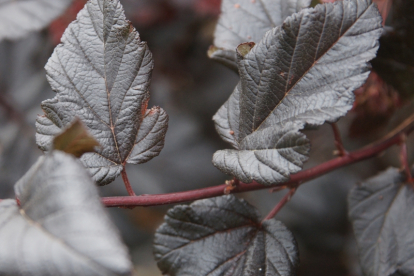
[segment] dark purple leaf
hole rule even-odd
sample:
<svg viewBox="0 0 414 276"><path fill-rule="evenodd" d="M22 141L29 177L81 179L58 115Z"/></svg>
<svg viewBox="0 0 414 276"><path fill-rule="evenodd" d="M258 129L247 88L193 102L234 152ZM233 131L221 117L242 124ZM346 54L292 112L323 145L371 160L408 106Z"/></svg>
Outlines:
<svg viewBox="0 0 414 276"><path fill-rule="evenodd" d="M82 156L81 160L91 173L95 181L102 186L111 182L119 175L125 163L143 163L158 155L163 147L168 123L168 117L164 110L158 107L147 110L150 80L153 67L152 55L146 43L140 40L139 35L126 18L122 7L118 0L90 0L78 15L77 20L71 23L63 35L61 44L57 46L46 66L48 79L53 89L57 94L55 98L44 101L41 106L46 114L37 118L37 143L41 149L48 150L55 135L78 116L102 146L96 153L87 153Z"/></svg>
<svg viewBox="0 0 414 276"><path fill-rule="evenodd" d="M237 58L235 50L239 44L246 42L253 42L257 43L262 39L266 32L277 26L281 25L286 18L291 15L310 5L311 0L223 0L221 6L221 14L218 21L214 35L214 46L211 47L208 53L209 57L224 64L237 72Z"/></svg>
<svg viewBox="0 0 414 276"><path fill-rule="evenodd" d="M238 64L241 80L230 97L213 118L216 124L216 129L225 141L230 142L235 149L216 152L213 158L214 165L224 172L230 174L247 183L254 181L267 185L288 180L290 174L299 171L306 160L310 146L308 140L299 130L308 125L317 126L326 122L334 122L351 109L354 99L353 91L364 83L369 73L370 66L368 62L374 57L378 46L378 39L382 31L381 24L381 17L375 5L368 0L347 0L326 4L303 10L287 18L283 25L267 32L263 40L256 44L245 43L238 46Z"/></svg>
<svg viewBox="0 0 414 276"><path fill-rule="evenodd" d="M23 37L29 33L29 32L39 30L45 27L54 19L64 12L71 2L71 0L0 0L0 40L5 39L18 39Z"/></svg>
<svg viewBox="0 0 414 276"><path fill-rule="evenodd" d="M181 205L169 210L165 218L165 223L158 228L155 237L155 257L163 274L172 276L185 275L194 275L201 276L214 275L263 276L267 275L282 276L295 275L295 270L298 263L298 253L296 243L291 233L281 222L274 219L267 220L260 225L259 215L253 207L243 200L238 199L232 195L206 199L197 201L188 206Z"/></svg>
<svg viewBox="0 0 414 276"><path fill-rule="evenodd" d="M111 221L102 204L96 187L81 163L73 157L59 151L54 151L42 157L38 161L15 186L15 193L20 202L19 207L14 200L3 200L0 204L0 275L37 275L41 276L72 275L132 275L132 265L129 259L128 250L123 244L117 230Z"/></svg>
<svg viewBox="0 0 414 276"><path fill-rule="evenodd" d="M414 275L414 193L412 185L405 183L405 176L399 172L397 168L389 168L389 169L359 185L352 189L348 197L349 207L349 216L352 222L359 250L360 264L366 276Z"/></svg>

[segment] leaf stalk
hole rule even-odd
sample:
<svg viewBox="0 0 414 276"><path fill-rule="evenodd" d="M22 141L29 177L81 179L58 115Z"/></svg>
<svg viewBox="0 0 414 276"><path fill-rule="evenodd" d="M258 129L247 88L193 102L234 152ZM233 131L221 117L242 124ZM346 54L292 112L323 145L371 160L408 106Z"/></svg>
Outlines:
<svg viewBox="0 0 414 276"><path fill-rule="evenodd" d="M122 171L121 172L122 178L124 182L126 189L130 197L131 196L136 196L130 183L126 172L125 166L124 166Z"/></svg>
<svg viewBox="0 0 414 276"><path fill-rule="evenodd" d="M348 153L345 149L343 145L343 144L340 133L339 129L336 123L331 123L332 128L334 135L335 141L335 145L337 149L338 156L344 156L348 154Z"/></svg>
<svg viewBox="0 0 414 276"><path fill-rule="evenodd" d="M282 209L285 204L290 201L290 200L296 191L298 187L294 187L289 190L289 191L279 202L269 213L262 221L262 223L267 220L274 218L278 212Z"/></svg>

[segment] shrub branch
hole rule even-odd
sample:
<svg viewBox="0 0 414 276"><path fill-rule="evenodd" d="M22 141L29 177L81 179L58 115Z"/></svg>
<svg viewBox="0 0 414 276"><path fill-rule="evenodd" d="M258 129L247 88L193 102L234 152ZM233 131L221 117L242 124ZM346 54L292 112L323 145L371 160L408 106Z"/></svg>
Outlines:
<svg viewBox="0 0 414 276"><path fill-rule="evenodd" d="M291 188L313 179L317 178L339 168L365 160L376 156L390 147L401 143L402 134L408 135L414 128L414 114L407 119L393 131L380 140L361 149L347 153L346 155L337 157L312 168L304 170L292 175L287 182L265 186L254 181L250 184L239 182L230 192L225 188L229 185L224 184L216 186L181 192L163 194L147 195L120 197L108 197L102 198L103 204L108 207L124 207L151 206L173 204L187 202L201 199L214 197L223 195L225 190L227 193L238 193L264 189L282 187Z"/></svg>

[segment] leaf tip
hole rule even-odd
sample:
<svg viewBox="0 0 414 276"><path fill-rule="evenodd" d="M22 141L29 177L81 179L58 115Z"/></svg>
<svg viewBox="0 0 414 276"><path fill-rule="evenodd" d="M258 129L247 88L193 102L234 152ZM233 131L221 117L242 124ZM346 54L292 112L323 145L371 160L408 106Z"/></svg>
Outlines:
<svg viewBox="0 0 414 276"><path fill-rule="evenodd" d="M100 145L98 141L90 134L85 126L79 118L76 118L73 122L58 135L54 138L53 143L53 148L56 150L60 150L67 153L71 154L78 158L82 156L85 152L94 152L95 147Z"/></svg>
<svg viewBox="0 0 414 276"><path fill-rule="evenodd" d="M213 54L218 50L220 49L214 45L210 45L210 47L208 49L207 54L209 58L212 58Z"/></svg>
<svg viewBox="0 0 414 276"><path fill-rule="evenodd" d="M247 42L240 44L237 48L237 53L243 57L247 55L255 45L255 43L253 42Z"/></svg>

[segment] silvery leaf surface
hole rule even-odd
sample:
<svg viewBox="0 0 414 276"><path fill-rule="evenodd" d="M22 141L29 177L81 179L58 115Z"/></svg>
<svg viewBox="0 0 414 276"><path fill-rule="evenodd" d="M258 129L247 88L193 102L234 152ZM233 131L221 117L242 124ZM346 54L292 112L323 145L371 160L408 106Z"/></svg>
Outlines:
<svg viewBox="0 0 414 276"><path fill-rule="evenodd" d="M288 179L291 172L295 172L301 170L303 162L307 160L310 149L310 145L308 140L303 133L298 131L298 126L289 123L282 127L269 127L262 130L259 130L248 136L243 140L238 149L229 149L217 151L213 156L213 164L223 172L231 175L235 175L239 180L245 183L249 183L254 180L260 183L267 184L271 184L284 179Z"/></svg>
<svg viewBox="0 0 414 276"><path fill-rule="evenodd" d="M40 158L26 174L15 184L15 192L21 206L17 205L16 200L5 200L0 203L0 275L37 275L41 276L70 275L131 275L132 265L129 258L127 248L123 244L116 228L112 223L101 202L96 187L82 164L72 156L59 151L55 151Z"/></svg>
<svg viewBox="0 0 414 276"><path fill-rule="evenodd" d="M158 107L147 110L149 98L149 88L153 64L152 55L146 43L141 41L138 33L126 19L121 5L118 0L90 0L79 13L76 20L69 25L62 38L62 43L58 45L46 66L47 76L52 88L57 94L55 98L44 101L42 105L45 115L39 116L37 122L37 143L42 150L49 150L53 137L76 117L80 118L90 132L103 147L96 152L83 155L81 159L99 185L104 185L113 181L119 174L126 163L143 163L158 155L163 147L168 123L168 117L164 110Z"/></svg>
<svg viewBox="0 0 414 276"><path fill-rule="evenodd" d="M28 34L30 32L39 30L45 27L53 20L63 13L72 1L70 0L0 0L0 40L7 39L13 40L21 38Z"/></svg>
<svg viewBox="0 0 414 276"><path fill-rule="evenodd" d="M353 188L348 196L349 214L352 223L358 246L360 263L365 275L369 276L414 275L414 193L412 185L405 182L405 176L399 172L398 168L390 168L376 176L369 179Z"/></svg>
<svg viewBox="0 0 414 276"><path fill-rule="evenodd" d="M294 13L298 12L304 8L309 7L311 0L223 0L221 6L221 14L218 21L214 35L214 45L208 53L209 57L237 71L237 59L235 50L238 45L245 42L258 42L262 39L266 32L277 26L281 25L286 18Z"/></svg>
<svg viewBox="0 0 414 276"><path fill-rule="evenodd" d="M286 19L282 26L277 27L266 33L265 37L257 44L245 43L238 46L238 64L241 80L230 97L213 118L216 124L216 128L224 140L230 142L239 153L230 150L213 155L213 163L219 169L238 178L247 180L246 175L252 176L248 183L254 180L262 184L272 184L288 180L289 174L299 171L306 158L309 145L305 146L304 140L298 131L306 126L317 126L327 122L334 122L352 108L354 97L353 91L364 83L369 73L370 66L368 62L375 57L378 46L378 39L382 32L381 17L375 5L368 0L346 0L316 6L294 14ZM248 147L246 140L263 139L267 137L260 148ZM258 149L269 158L258 158L256 153ZM255 162L263 168L256 172L257 165L250 166L255 155ZM285 154L282 161L278 157L281 149ZM268 135L263 136L254 133L266 131ZM248 155L240 153L245 150L252 151ZM275 140L270 133L274 134L280 141ZM282 133L289 132L289 139ZM292 136L297 143L292 143Z"/></svg>
<svg viewBox="0 0 414 276"><path fill-rule="evenodd" d="M165 217L165 221L156 231L154 244L155 256L159 267L164 275L176 276L183 275L195 275L204 276L208 275L261 276L288 276L295 275L296 267L298 263L298 252L296 242L292 234L281 222L274 219L266 220L260 225L259 215L255 208L243 200L238 199L232 195L209 199L199 200L188 206L181 205L170 209Z"/></svg>

